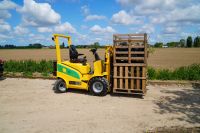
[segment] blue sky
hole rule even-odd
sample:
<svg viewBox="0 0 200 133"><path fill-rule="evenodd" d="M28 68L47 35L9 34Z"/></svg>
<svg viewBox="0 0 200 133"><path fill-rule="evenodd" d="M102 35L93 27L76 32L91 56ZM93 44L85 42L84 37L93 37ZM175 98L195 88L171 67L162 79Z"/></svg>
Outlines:
<svg viewBox="0 0 200 133"><path fill-rule="evenodd" d="M0 44L4 44L27 45L31 43L41 43L47 45L53 45L51 39L52 33L57 33L66 34L72 36L73 44L91 44L97 41L103 45L108 44L112 44L112 35L116 33L148 33L149 42L153 44L160 41L164 42L173 41L178 41L182 38L186 39L189 34L194 38L196 36L200 34L200 0L2 0L0 3Z"/></svg>

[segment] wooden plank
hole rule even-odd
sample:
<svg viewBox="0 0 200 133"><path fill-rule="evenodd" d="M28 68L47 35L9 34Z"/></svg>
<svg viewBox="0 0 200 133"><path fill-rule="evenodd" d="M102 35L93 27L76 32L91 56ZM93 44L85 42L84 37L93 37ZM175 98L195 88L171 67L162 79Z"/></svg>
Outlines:
<svg viewBox="0 0 200 133"><path fill-rule="evenodd" d="M115 60L128 60L128 57L115 57Z"/></svg>
<svg viewBox="0 0 200 133"><path fill-rule="evenodd" d="M113 66L146 66L146 64L142 63L133 63L129 64L119 63L114 63Z"/></svg>
<svg viewBox="0 0 200 133"><path fill-rule="evenodd" d="M144 45L140 46L133 46L133 45L129 47L134 48L145 48Z"/></svg>
<svg viewBox="0 0 200 133"><path fill-rule="evenodd" d="M131 49L129 44L128 49L128 63L131 63Z"/></svg>
<svg viewBox="0 0 200 133"><path fill-rule="evenodd" d="M136 51L133 52L132 50L131 54L144 54L146 53L142 51L140 52L134 52Z"/></svg>
<svg viewBox="0 0 200 133"><path fill-rule="evenodd" d="M142 57L131 57L131 60L144 60L146 58ZM116 58L118 58L117 56Z"/></svg>
<svg viewBox="0 0 200 133"><path fill-rule="evenodd" d="M116 52L115 54L116 50L114 46L113 51L113 63L116 63L116 58L115 60Z"/></svg>
<svg viewBox="0 0 200 133"><path fill-rule="evenodd" d="M144 60L144 57L131 57L130 56L130 60ZM115 60L128 60L129 58L129 57L115 57Z"/></svg>
<svg viewBox="0 0 200 133"><path fill-rule="evenodd" d="M124 91L124 92L129 90L132 91L136 91L141 92L139 91L143 92L142 91L141 89L130 89L126 90L122 88L115 88L115 90L119 90Z"/></svg>
<svg viewBox="0 0 200 133"><path fill-rule="evenodd" d="M118 36L144 36L144 34L114 34L113 36L117 37Z"/></svg>
<svg viewBox="0 0 200 133"><path fill-rule="evenodd" d="M128 86L128 78L125 78L125 89L129 89ZM128 77L128 67L126 65L125 70L125 77ZM123 78L124 78L124 77L123 76Z"/></svg>
<svg viewBox="0 0 200 133"><path fill-rule="evenodd" d="M114 83L113 87L116 88L117 88L117 78L114 78ZM114 66L114 75L117 75L117 66Z"/></svg>
<svg viewBox="0 0 200 133"><path fill-rule="evenodd" d="M128 50L128 45L126 46L119 45L115 46L115 50L117 48L127 48ZM139 46L135 46L131 45L130 48L145 48L143 45Z"/></svg>
<svg viewBox="0 0 200 133"><path fill-rule="evenodd" d="M128 51L115 51L115 54L129 54ZM144 53L143 52L143 54L144 54Z"/></svg>
<svg viewBox="0 0 200 133"><path fill-rule="evenodd" d="M144 55L145 58L144 63L147 64L147 34L144 34L144 46L145 46L144 50L145 56Z"/></svg>
<svg viewBox="0 0 200 133"><path fill-rule="evenodd" d="M132 40L122 39L118 40L114 40L114 44L116 42L129 42L127 41L132 42L144 42L144 40L140 39L142 40L134 40L136 39Z"/></svg>
<svg viewBox="0 0 200 133"><path fill-rule="evenodd" d="M131 82L131 89L134 89L134 77L135 79L134 74L134 67L131 67L131 79L132 77Z"/></svg>
<svg viewBox="0 0 200 133"><path fill-rule="evenodd" d="M132 77L124 76L126 77L122 76L113 76L113 78L126 79L136 79L145 80L147 78L145 77Z"/></svg>
<svg viewBox="0 0 200 133"><path fill-rule="evenodd" d="M120 66L120 77L123 77L123 68L124 67ZM123 78L120 78L120 88L123 88Z"/></svg>
<svg viewBox="0 0 200 133"><path fill-rule="evenodd" d="M140 89L140 79L137 79L136 82L136 89ZM136 69L136 76L139 77L140 77L140 69L138 68L141 68L137 66Z"/></svg>
<svg viewBox="0 0 200 133"><path fill-rule="evenodd" d="M143 93L146 93L146 80L144 78L142 81L142 89ZM145 77L146 79L146 68L144 67L142 67L142 77Z"/></svg>

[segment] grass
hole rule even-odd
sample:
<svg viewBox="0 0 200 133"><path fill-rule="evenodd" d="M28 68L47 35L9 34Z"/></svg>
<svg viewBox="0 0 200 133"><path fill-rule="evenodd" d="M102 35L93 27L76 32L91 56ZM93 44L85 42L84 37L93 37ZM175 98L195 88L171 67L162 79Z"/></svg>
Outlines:
<svg viewBox="0 0 200 133"><path fill-rule="evenodd" d="M178 68L174 70L164 69L157 69L150 67L148 69L148 78L152 80L200 80L200 64L192 64L192 65L181 67Z"/></svg>
<svg viewBox="0 0 200 133"><path fill-rule="evenodd" d="M153 80L200 80L200 64L195 64L188 66L180 67L174 70L164 69L156 69L152 67L148 67L148 79ZM11 61L6 61L4 65L4 69L7 74L7 72L11 72L15 73L19 72L23 73L23 76L28 77L32 77L33 73L37 72L42 74L41 75L44 77L49 77L49 73L52 73L53 71L53 61L48 61L44 60L38 61L29 60L19 61L9 60Z"/></svg>
<svg viewBox="0 0 200 133"><path fill-rule="evenodd" d="M53 67L52 66L53 62L52 61L48 61L44 60L38 61L29 60L19 61L9 60L11 61L6 61L4 65L4 70L7 72L24 72L35 73L33 72L46 73L51 72L53 71Z"/></svg>

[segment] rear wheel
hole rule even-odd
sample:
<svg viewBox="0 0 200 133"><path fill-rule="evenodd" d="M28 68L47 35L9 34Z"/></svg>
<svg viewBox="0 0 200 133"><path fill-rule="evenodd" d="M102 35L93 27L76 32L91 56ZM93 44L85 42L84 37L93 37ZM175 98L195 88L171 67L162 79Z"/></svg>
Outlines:
<svg viewBox="0 0 200 133"><path fill-rule="evenodd" d="M108 85L109 87L107 79L103 77L96 77L92 79L91 79L89 83L89 90L92 95L101 96L105 96L107 94L108 90Z"/></svg>
<svg viewBox="0 0 200 133"><path fill-rule="evenodd" d="M63 93L67 91L65 90L67 90L65 81L61 79L58 79L55 83L54 87L55 91L55 92L59 93Z"/></svg>

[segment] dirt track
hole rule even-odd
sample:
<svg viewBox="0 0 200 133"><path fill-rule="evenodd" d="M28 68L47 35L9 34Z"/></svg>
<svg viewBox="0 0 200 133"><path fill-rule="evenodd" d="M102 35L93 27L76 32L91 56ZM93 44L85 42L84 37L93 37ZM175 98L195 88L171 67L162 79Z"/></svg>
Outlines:
<svg viewBox="0 0 200 133"><path fill-rule="evenodd" d="M71 91L64 94L57 94L52 90L55 80L27 79L16 79L8 78L0 82L0 133L72 133L91 133L95 132L100 133L136 133L144 131L148 129L152 129L157 127L183 126L187 127L200 126L200 88L193 86L148 86L148 90L147 94L143 99L135 97L111 96L99 97L91 96L86 92Z"/></svg>

